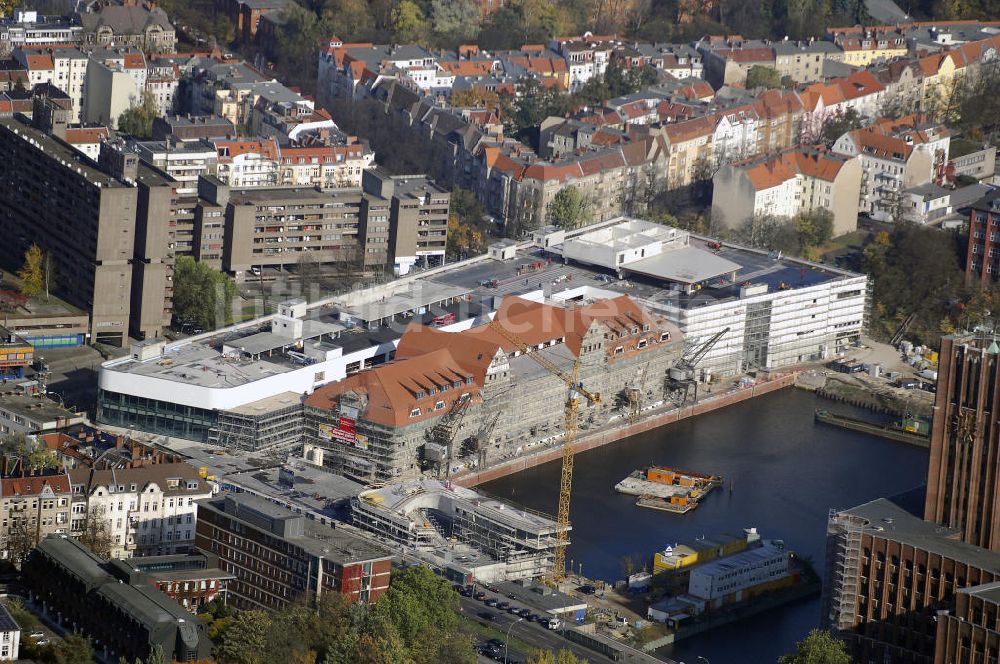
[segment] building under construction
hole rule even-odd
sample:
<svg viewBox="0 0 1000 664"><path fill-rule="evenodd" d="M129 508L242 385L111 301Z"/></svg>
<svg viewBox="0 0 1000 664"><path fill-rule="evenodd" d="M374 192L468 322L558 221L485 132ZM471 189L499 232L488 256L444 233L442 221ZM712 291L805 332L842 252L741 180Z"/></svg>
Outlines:
<svg viewBox="0 0 1000 664"><path fill-rule="evenodd" d="M493 580L531 578L551 573L556 546L568 544L569 526L561 530L552 517L490 498L474 490L437 480L416 480L365 491L352 500L352 519L355 525L404 545L408 549L449 571L455 580L474 578L485 581Z"/></svg>
<svg viewBox="0 0 1000 664"><path fill-rule="evenodd" d="M648 313L626 295L613 298L555 304L505 297L491 324L485 319L465 331L451 332L416 324L409 325L399 342L394 360L319 388L305 400L304 436L306 456L331 469L364 482L383 482L416 477L426 470L436 471L443 477L457 467L479 467L559 443L564 435L567 386L546 364L570 375L578 363L580 384L589 392L601 394L600 402L581 405L577 427L583 430L604 424L614 415L634 415L645 406L663 399L667 368L683 353L679 329Z"/></svg>

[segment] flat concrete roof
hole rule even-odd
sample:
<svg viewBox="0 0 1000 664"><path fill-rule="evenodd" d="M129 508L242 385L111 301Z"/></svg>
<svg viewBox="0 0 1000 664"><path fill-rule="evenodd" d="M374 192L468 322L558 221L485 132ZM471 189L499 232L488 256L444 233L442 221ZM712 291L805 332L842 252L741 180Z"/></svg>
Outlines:
<svg viewBox="0 0 1000 664"><path fill-rule="evenodd" d="M699 283L734 273L741 269L739 264L696 247L690 246L673 250L623 265L623 270L632 273L640 274L667 281L690 284Z"/></svg>
<svg viewBox="0 0 1000 664"><path fill-rule="evenodd" d="M293 392L284 392L271 396L224 411L242 415L257 416L294 405L301 404L303 398L300 394Z"/></svg>
<svg viewBox="0 0 1000 664"><path fill-rule="evenodd" d="M384 299L351 307L345 307L344 311L351 316L365 322L379 321L409 312L414 312L431 305L450 299L462 297L469 293L471 289L434 281L429 279L419 281Z"/></svg>

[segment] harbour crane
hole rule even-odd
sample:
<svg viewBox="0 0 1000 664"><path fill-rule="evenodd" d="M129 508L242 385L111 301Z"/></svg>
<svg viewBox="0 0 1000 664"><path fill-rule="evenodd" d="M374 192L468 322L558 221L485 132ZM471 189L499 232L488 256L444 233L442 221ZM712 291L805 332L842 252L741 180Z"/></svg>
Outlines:
<svg viewBox="0 0 1000 664"><path fill-rule="evenodd" d="M580 366L579 359L575 359L571 370L568 372L538 353L531 352L532 348L517 336L507 330L494 318L488 326L526 355L564 382L568 388L565 410L564 428L565 432L562 448L562 461L556 525L557 529L556 536L566 532L570 526L570 503L571 499L574 461L574 443L577 431L580 396L584 397L590 405L600 404L601 400L600 394L589 392L580 384L579 375ZM566 549L566 542L559 542L556 547L552 576L552 580L557 583L565 577Z"/></svg>
<svg viewBox="0 0 1000 664"><path fill-rule="evenodd" d="M687 401L690 389L694 387L694 400L697 401L697 384L695 372L697 365L731 328L726 327L703 343L688 349L676 363L669 369L665 385L667 394L673 398L678 405L682 405Z"/></svg>

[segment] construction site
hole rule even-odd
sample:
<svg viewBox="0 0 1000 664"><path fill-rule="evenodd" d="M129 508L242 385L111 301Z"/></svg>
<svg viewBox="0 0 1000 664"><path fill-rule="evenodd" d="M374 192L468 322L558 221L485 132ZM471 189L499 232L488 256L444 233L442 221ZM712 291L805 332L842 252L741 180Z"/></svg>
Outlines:
<svg viewBox="0 0 1000 664"><path fill-rule="evenodd" d="M351 512L354 525L405 546L410 551L441 569L454 581L466 582L474 579L484 582L533 578L552 574L557 548L569 544L569 526L560 526L549 516L522 508L514 507L470 489L438 480L416 480L382 488L363 491L351 501Z"/></svg>
<svg viewBox="0 0 1000 664"><path fill-rule="evenodd" d="M644 401L663 400L669 369L685 350L679 330L661 318L652 316L627 296L589 301L537 302L511 296L504 298L493 319L457 333L412 323L399 340L394 361L317 389L305 402L305 453L321 448L323 466L364 483L397 481L429 474L445 478L461 470L486 466L538 449L559 445L565 440L567 392L571 389L583 395L574 423L581 431L603 425L616 413L639 411Z"/></svg>

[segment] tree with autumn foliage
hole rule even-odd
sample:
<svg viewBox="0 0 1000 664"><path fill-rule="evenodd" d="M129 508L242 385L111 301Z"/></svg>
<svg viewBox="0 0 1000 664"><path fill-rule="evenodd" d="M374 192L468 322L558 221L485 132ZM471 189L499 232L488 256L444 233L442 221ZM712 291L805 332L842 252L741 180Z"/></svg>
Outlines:
<svg viewBox="0 0 1000 664"><path fill-rule="evenodd" d="M485 251L488 229L485 210L472 192L457 188L452 193L448 225L447 252L450 256L460 259L464 257L481 254Z"/></svg>

